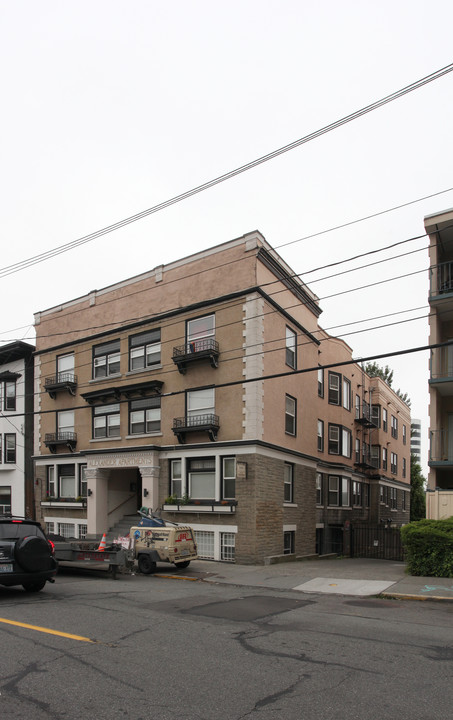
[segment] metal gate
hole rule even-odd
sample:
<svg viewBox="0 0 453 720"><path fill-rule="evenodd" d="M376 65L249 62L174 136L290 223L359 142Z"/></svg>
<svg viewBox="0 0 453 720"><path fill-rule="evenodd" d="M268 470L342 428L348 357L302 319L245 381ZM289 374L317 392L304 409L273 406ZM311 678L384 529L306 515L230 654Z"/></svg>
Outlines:
<svg viewBox="0 0 453 720"><path fill-rule="evenodd" d="M351 524L350 531L350 556L402 561L404 561L404 549L401 540L400 529L383 523L374 525L357 525Z"/></svg>

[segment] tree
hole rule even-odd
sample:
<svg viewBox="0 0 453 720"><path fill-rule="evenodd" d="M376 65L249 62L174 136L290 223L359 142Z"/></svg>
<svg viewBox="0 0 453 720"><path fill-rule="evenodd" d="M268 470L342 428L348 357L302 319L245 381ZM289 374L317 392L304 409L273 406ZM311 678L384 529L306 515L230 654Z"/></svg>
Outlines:
<svg viewBox="0 0 453 720"><path fill-rule="evenodd" d="M410 470L411 480L411 493L410 516L410 521L417 521L426 518L426 501L424 488L426 480L422 474L422 470L421 466L417 461L414 455L411 455L411 466Z"/></svg>
<svg viewBox="0 0 453 720"><path fill-rule="evenodd" d="M385 381L391 388L393 380L393 371L386 365L384 369L375 362L371 363L367 363L365 367L365 372L371 377L379 377Z"/></svg>
<svg viewBox="0 0 453 720"><path fill-rule="evenodd" d="M401 393L403 392L399 389L395 391L397 392L396 393L400 399L408 405L409 408L411 405L411 401L407 393Z"/></svg>

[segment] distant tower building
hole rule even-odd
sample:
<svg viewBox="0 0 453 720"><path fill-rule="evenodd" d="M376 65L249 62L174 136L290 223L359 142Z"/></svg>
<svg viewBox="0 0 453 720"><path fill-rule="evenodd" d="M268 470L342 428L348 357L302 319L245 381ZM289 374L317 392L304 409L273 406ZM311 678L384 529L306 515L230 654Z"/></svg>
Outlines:
<svg viewBox="0 0 453 720"><path fill-rule="evenodd" d="M412 418L411 427L411 455L415 457L418 463L422 462L421 461L421 420Z"/></svg>

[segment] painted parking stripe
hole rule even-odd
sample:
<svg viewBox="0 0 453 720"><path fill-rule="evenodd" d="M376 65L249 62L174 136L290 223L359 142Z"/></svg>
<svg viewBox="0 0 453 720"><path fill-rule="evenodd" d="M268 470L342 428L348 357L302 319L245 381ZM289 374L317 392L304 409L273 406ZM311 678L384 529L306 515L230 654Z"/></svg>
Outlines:
<svg viewBox="0 0 453 720"><path fill-rule="evenodd" d="M43 627L20 622L7 619L3 618L0 618L0 622L37 631L58 636L76 640L84 642L94 643L95 641L89 638L77 635L67 633Z"/></svg>

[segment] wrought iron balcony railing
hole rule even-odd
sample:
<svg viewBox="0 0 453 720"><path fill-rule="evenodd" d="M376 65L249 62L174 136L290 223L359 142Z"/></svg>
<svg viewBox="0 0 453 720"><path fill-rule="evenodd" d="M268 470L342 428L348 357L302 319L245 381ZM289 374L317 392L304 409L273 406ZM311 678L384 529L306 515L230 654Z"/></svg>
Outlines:
<svg viewBox="0 0 453 720"><path fill-rule="evenodd" d="M219 418L217 415L210 413L204 413L206 414L192 415L173 419L173 433L177 436L180 443L185 443L185 434L192 432L207 432L211 440L214 441L217 439L217 433L220 427L219 422Z"/></svg>
<svg viewBox="0 0 453 720"><path fill-rule="evenodd" d="M172 358L181 373L185 374L188 364L192 362L205 359L209 359L211 365L214 369L218 367L219 348L219 344L214 338L201 338L173 348L173 353Z"/></svg>
<svg viewBox="0 0 453 720"><path fill-rule="evenodd" d="M46 377L45 379L44 386L45 390L49 393L50 397L55 398L57 392L61 390L67 390L71 395L75 395L75 391L77 386L77 377L74 373L62 372L54 376Z"/></svg>
<svg viewBox="0 0 453 720"><path fill-rule="evenodd" d="M58 446L65 446L69 448L72 452L76 446L77 442L77 433L68 431L63 432L46 433L44 442L51 452L55 453Z"/></svg>

